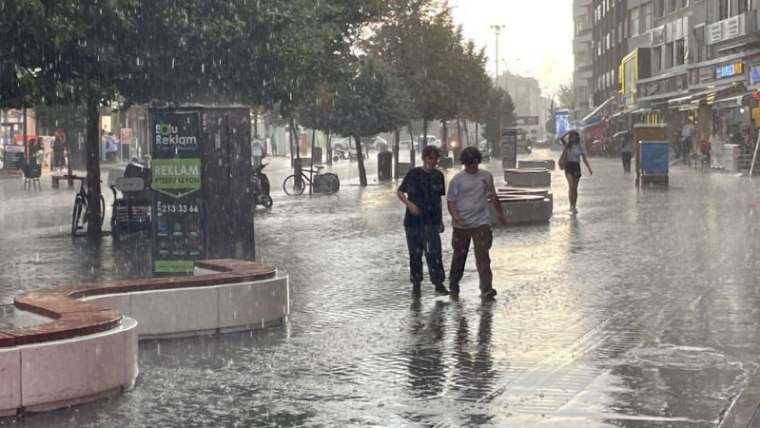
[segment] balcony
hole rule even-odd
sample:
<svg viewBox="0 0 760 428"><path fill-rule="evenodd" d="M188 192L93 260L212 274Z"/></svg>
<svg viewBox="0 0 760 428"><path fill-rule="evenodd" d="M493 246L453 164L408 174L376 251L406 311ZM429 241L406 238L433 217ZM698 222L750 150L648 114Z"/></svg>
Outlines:
<svg viewBox="0 0 760 428"><path fill-rule="evenodd" d="M710 24L705 27L705 39L708 45L713 45L739 38L757 30L757 13L754 11L749 13L743 13L739 15Z"/></svg>

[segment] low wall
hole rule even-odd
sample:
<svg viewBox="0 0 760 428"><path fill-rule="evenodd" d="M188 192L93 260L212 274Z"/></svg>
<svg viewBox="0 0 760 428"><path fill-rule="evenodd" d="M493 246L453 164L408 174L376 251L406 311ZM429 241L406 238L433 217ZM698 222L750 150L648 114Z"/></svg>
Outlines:
<svg viewBox="0 0 760 428"><path fill-rule="evenodd" d="M505 169L504 172L505 181L511 186L522 187L551 187L551 177L550 172L546 169Z"/></svg>
<svg viewBox="0 0 760 428"><path fill-rule="evenodd" d="M546 169L551 171L555 169L555 161L551 159L546 160L518 160L518 169Z"/></svg>
<svg viewBox="0 0 760 428"><path fill-rule="evenodd" d="M262 328L283 321L289 315L289 284L287 274L253 262L233 260L198 261L194 277L164 277L82 284L28 292L15 299L16 329L0 330L0 416L12 415L24 411L32 412L45 411L93 400L132 387L138 374L137 359L138 339L173 337Z"/></svg>

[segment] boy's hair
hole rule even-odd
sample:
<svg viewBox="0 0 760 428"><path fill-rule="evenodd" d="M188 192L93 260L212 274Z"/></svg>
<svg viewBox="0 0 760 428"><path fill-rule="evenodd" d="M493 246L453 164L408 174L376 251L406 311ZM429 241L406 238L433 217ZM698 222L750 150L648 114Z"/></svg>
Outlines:
<svg viewBox="0 0 760 428"><path fill-rule="evenodd" d="M441 154L438 148L434 146L430 145L428 145L423 149L422 153L422 157L424 158L429 157L433 157L440 158Z"/></svg>
<svg viewBox="0 0 760 428"><path fill-rule="evenodd" d="M475 147L466 147L461 153L459 159L461 163L465 165L470 164L477 164L481 163L482 159L482 155L480 151Z"/></svg>

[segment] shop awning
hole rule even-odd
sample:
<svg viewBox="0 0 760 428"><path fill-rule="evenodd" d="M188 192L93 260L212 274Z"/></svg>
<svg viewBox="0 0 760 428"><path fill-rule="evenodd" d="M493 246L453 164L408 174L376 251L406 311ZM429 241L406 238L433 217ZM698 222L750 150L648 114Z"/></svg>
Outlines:
<svg viewBox="0 0 760 428"><path fill-rule="evenodd" d="M604 108L612 102L613 102L615 98L611 97L598 106L580 121L584 124L588 122L595 116Z"/></svg>
<svg viewBox="0 0 760 428"><path fill-rule="evenodd" d="M715 100L713 104L713 109L720 109L735 108L745 106L745 100L753 95L755 91L751 91L742 94L723 98Z"/></svg>

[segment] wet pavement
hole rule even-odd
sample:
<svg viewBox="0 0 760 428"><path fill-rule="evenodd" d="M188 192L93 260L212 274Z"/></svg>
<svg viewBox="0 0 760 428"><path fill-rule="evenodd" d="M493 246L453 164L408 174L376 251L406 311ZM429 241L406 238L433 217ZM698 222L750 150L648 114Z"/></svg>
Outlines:
<svg viewBox="0 0 760 428"><path fill-rule="evenodd" d="M260 260L287 270L291 276L292 314L287 325L260 332L140 343L140 377L134 390L108 400L18 420L0 418L0 425L85 427L116 426L274 426L713 427L751 380L760 364L760 294L757 287L760 193L755 180L679 167L673 169L669 189L634 189L632 177L623 175L617 160L591 159L596 175L582 178L577 217L568 215L564 178L554 171L555 215L549 224L496 230L492 255L497 301L486 305L479 301L474 260L469 260L459 302L435 297L430 285L418 302L411 300L401 208L389 184L360 189L349 176L337 196L288 197L277 191L272 211L256 211L257 243ZM35 196L22 191L18 182L0 181L0 234L0 303L8 304L18 291L85 279L147 274L144 246L134 243L115 245L106 237L98 249L66 235L74 191L45 189ZM275 191L286 171L279 158L269 171ZM451 248L444 244L444 264L451 260Z"/></svg>

